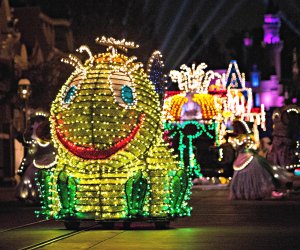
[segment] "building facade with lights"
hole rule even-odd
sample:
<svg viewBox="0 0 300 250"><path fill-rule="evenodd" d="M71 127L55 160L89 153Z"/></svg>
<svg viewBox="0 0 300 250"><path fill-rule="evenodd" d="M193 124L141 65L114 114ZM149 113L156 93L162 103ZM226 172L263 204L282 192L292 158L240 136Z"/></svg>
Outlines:
<svg viewBox="0 0 300 250"><path fill-rule="evenodd" d="M62 19L54 19L47 16L38 7L22 7L16 8L12 11L8 0L2 0L0 8L0 73L0 177L0 183L9 183L14 182L15 173L21 161L23 154L23 148L21 144L15 140L17 131L23 132L27 115L23 115L24 109L29 112L25 107L28 100L31 86L34 82L26 76L31 69L36 68L43 64L56 55L60 55L73 50L73 38L70 21Z"/></svg>

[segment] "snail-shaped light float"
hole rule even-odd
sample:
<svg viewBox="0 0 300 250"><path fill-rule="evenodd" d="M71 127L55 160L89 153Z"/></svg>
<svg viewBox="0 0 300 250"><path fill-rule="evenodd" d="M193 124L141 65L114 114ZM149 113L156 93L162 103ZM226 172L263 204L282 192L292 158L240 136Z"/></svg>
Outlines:
<svg viewBox="0 0 300 250"><path fill-rule="evenodd" d="M148 65L149 74L145 72L142 64L136 61L136 56L128 57L118 51L137 48L135 43L103 37L95 39L98 44L108 46L107 52L93 55L87 46L81 46L78 52L87 52L88 58L83 64L76 56L71 55L64 61L74 66L75 70L62 87L52 105L51 112L51 122L53 139L58 152L58 163L47 183L41 179L43 195L48 197L48 201L44 204L41 213L49 217L64 220L66 228L77 228L81 220L91 219L105 224L120 221L126 223L136 220L144 220L155 222L157 226L166 226L174 217L190 215L190 208L187 203L190 194L191 182L184 168L180 168L175 156L163 140L161 117L161 107L159 97L155 90L156 83L148 79L157 79L154 75L162 64L160 53L156 51L152 55Z"/></svg>

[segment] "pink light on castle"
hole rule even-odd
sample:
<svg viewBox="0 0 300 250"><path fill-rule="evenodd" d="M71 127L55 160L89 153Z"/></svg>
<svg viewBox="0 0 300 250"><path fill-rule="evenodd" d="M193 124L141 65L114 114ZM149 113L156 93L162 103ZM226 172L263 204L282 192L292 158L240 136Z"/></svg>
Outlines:
<svg viewBox="0 0 300 250"><path fill-rule="evenodd" d="M267 33L266 35L265 33L264 39L264 43L268 44L272 44L279 43L280 41L280 40L279 36L273 36L275 35L271 33Z"/></svg>
<svg viewBox="0 0 300 250"><path fill-rule="evenodd" d="M278 15L270 14L268 14L264 16L264 43L267 44L275 44L280 42L280 37L279 32L281 24L280 19Z"/></svg>
<svg viewBox="0 0 300 250"><path fill-rule="evenodd" d="M264 20L265 23L272 24L276 24L276 26L279 22L280 24L280 18L278 16L272 15L265 15Z"/></svg>
<svg viewBox="0 0 300 250"><path fill-rule="evenodd" d="M246 37L242 40L244 41L244 45L247 47L252 46L253 45L253 41L252 38L248 37Z"/></svg>

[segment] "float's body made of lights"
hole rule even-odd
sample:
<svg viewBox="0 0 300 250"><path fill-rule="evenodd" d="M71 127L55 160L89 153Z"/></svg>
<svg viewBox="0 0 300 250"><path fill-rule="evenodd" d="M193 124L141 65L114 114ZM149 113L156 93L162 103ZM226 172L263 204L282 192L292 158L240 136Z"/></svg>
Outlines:
<svg viewBox="0 0 300 250"><path fill-rule="evenodd" d="M141 63L136 62L136 57L128 57L118 52L117 49L137 48L135 44L110 38L103 37L96 40L99 44L108 46L108 51L94 56L87 46L80 47L79 52L87 52L89 57L84 64L76 57L72 55L64 61L73 65L76 69L62 87L52 105L51 112L51 122L53 139L58 152L57 165L47 177L41 180L41 189L45 198L41 213L47 217L64 220L66 228L77 228L81 220L91 219L104 224L118 221L129 222L135 220L144 220L166 225L173 218L189 215L191 210L187 202L190 195L191 181L186 170L179 165L176 157L168 146L163 140L163 133L161 123L161 106L158 93L154 90L159 89L160 71L162 65L160 52L154 52L148 65L148 75L144 70Z"/></svg>

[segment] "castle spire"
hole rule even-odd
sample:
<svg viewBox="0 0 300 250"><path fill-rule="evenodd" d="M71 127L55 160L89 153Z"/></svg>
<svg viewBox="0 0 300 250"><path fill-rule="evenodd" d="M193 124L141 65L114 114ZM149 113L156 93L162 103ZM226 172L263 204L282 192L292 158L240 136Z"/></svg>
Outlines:
<svg viewBox="0 0 300 250"><path fill-rule="evenodd" d="M292 70L293 74L293 80L297 80L299 75L298 59L297 56L297 50L295 47L293 50L293 66Z"/></svg>
<svg viewBox="0 0 300 250"><path fill-rule="evenodd" d="M271 0L268 2L268 6L264 18L264 23L263 27L264 31L264 39L263 43L265 48L267 59L266 63L269 64L268 69L269 73L273 73L272 72L274 68L279 81L281 77L281 51L283 47L283 43L280 38L280 33L281 21L278 13L279 11L278 7L274 5L273 1Z"/></svg>
<svg viewBox="0 0 300 250"><path fill-rule="evenodd" d="M274 4L275 3L271 0L269 0L268 3L266 11L265 15L266 14L277 14L279 10L278 6Z"/></svg>

